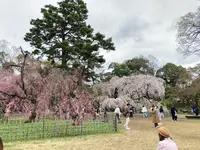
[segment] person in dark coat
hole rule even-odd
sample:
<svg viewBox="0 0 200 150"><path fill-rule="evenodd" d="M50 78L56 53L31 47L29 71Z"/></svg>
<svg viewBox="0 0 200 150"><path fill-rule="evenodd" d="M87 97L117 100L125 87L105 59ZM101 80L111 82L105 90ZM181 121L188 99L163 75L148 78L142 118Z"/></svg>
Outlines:
<svg viewBox="0 0 200 150"><path fill-rule="evenodd" d="M104 115L104 121L102 122L108 122L109 120L109 118L107 112L105 110Z"/></svg>
<svg viewBox="0 0 200 150"><path fill-rule="evenodd" d="M130 104L129 110L131 110L130 114L130 118L133 118L133 113L134 107L131 105Z"/></svg>
<svg viewBox="0 0 200 150"><path fill-rule="evenodd" d="M159 110L160 112L161 117L164 118L164 110L162 106L161 106Z"/></svg>
<svg viewBox="0 0 200 150"><path fill-rule="evenodd" d="M177 121L177 111L175 107L173 106L172 105L171 110L172 120L175 121Z"/></svg>
<svg viewBox="0 0 200 150"><path fill-rule="evenodd" d="M200 115L199 114L199 109L200 108L196 107L195 112L196 116Z"/></svg>
<svg viewBox="0 0 200 150"><path fill-rule="evenodd" d="M192 112L195 116L196 115L195 112L196 107L193 103L192 108Z"/></svg>

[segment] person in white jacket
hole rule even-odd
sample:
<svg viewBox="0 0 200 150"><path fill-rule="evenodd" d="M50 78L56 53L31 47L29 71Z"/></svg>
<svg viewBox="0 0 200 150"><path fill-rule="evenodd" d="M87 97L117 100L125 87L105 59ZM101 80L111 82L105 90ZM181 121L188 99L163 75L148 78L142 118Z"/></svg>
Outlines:
<svg viewBox="0 0 200 150"><path fill-rule="evenodd" d="M114 112L116 115L118 122L119 123L121 123L120 115L121 115L120 109L118 105Z"/></svg>
<svg viewBox="0 0 200 150"><path fill-rule="evenodd" d="M147 115L147 108L143 105L142 109L143 117L145 117L146 119Z"/></svg>

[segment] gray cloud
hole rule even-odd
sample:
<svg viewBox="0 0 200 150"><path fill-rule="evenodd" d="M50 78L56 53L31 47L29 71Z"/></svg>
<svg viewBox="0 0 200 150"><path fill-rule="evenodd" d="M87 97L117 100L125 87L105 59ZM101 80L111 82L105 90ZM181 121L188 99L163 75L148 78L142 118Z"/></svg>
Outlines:
<svg viewBox="0 0 200 150"><path fill-rule="evenodd" d="M143 36L143 32L144 34L145 30L147 30L150 25L150 23L146 20L140 18L136 16L132 18L126 22L120 27L118 32L112 37L119 40L121 40L123 36L123 40L124 39L128 39L131 38L135 40L139 40L141 41Z"/></svg>
<svg viewBox="0 0 200 150"><path fill-rule="evenodd" d="M183 15L191 11L196 11L198 1L196 0L186 1L188 0L179 0L175 1L171 0L166 1L150 0L152 1L144 0L129 0L123 1L121 0L117 1L111 0L108 2L104 0L98 1L98 11L103 10L94 16L97 18L91 18L90 23L93 24L91 20L95 21L95 25L103 21L100 19L109 14L111 22L104 21L103 25L100 27L105 26L99 30L112 36L115 42L117 48L115 52L113 52L106 54L107 63L106 65L113 61L122 62L127 59L137 56L141 54L146 55L146 56L150 54L158 58L159 62L162 64L169 62L186 65L195 63L198 60L196 56L190 57L186 59L182 59L176 51L176 30L175 26L178 19ZM94 1L88 1L89 8L94 6ZM115 18L114 14L120 14L119 17ZM91 8L90 14L93 14L93 10ZM111 29L109 25L113 26ZM113 11L108 11L111 9Z"/></svg>
<svg viewBox="0 0 200 150"><path fill-rule="evenodd" d="M103 33L108 37L113 37L116 47L116 51L108 53L102 52L104 54L107 61L106 66L111 62L122 62L127 59L137 56L141 54L146 56L150 54L155 56L161 64L165 64L167 62L173 62L177 64L188 65L199 61L197 56L193 56L183 60L176 52L176 30L175 25L178 19L183 15L191 11L195 11L198 5L198 0L147 0L86 0L89 11L88 23L92 25L96 32L98 31ZM30 27L29 21L34 18L40 17L40 9L46 4L56 4L57 0L33 0L35 1L27 0L0 0L0 39L5 39L18 46L20 45L30 50L29 44L24 42L23 37Z"/></svg>

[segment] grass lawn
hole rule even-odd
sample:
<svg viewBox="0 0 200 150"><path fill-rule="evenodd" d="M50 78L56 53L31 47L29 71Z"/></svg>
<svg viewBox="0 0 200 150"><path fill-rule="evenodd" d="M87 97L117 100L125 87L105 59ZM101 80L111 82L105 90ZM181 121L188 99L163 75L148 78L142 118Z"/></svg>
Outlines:
<svg viewBox="0 0 200 150"><path fill-rule="evenodd" d="M123 129L118 133L114 134L110 134L94 135L77 137L69 138L60 138L44 140L39 140L23 142L19 142L5 143L5 150L25 150L29 149L34 150L64 150L68 149L77 150L119 150L123 149L130 150L155 150L158 142L157 129L153 128L153 124L151 123L151 119L136 118L136 119L131 120L130 125L130 130L126 131ZM171 135L177 144L179 149L180 150L192 150L200 148L200 120L188 120L182 119L177 122L173 122L169 119L163 121L163 125L169 128Z"/></svg>

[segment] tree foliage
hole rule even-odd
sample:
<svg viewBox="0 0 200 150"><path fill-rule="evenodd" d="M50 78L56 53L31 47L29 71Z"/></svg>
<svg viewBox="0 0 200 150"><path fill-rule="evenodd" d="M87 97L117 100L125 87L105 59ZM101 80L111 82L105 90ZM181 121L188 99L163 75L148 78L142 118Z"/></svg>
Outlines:
<svg viewBox="0 0 200 150"><path fill-rule="evenodd" d="M177 24L178 32L177 37L178 47L178 51L184 55L185 56L186 56L190 55L195 54L199 55L200 53L200 33L200 23L199 19L200 15L200 7L199 7L196 12L192 12L188 13L180 18L179 22Z"/></svg>
<svg viewBox="0 0 200 150"><path fill-rule="evenodd" d="M200 78L195 79L192 83L191 86L187 87L188 88L182 89L182 91L180 92L180 96L182 100L183 101L184 101L188 103L192 103L198 106L200 103L199 104L200 100L199 102L200 98Z"/></svg>
<svg viewBox="0 0 200 150"><path fill-rule="evenodd" d="M13 112L22 112L27 114L30 112L36 112L38 117L42 117L45 112L53 112L54 116L64 119L69 119L71 118L76 120L83 118L83 113L91 113L93 110L92 102L90 94L85 90L78 84L79 80L78 70L73 76L66 74L66 72L59 69L52 68L48 68L48 72L45 71L46 67L41 64L41 62L30 57L23 53L24 57L23 63L15 64L14 67L18 67L21 72L21 75L14 75L12 67L8 69L0 69L0 107L3 107L9 109Z"/></svg>
<svg viewBox="0 0 200 150"><path fill-rule="evenodd" d="M32 26L28 34L26 34L24 39L32 45L35 49L32 53L40 57L47 56L50 61L55 65L66 68L69 70L73 68L77 69L82 68L82 73L87 80L95 75L94 69L100 67L105 61L102 55L99 54L100 50L107 50L105 51L115 50L115 48L111 38L106 38L103 34L99 33L94 33L94 29L89 25L87 25L86 21L88 17L88 12L86 4L83 0L65 0L58 2L58 6L48 5L41 9L42 17L41 19L34 19L30 22Z"/></svg>
<svg viewBox="0 0 200 150"><path fill-rule="evenodd" d="M123 109L124 107L127 103L128 102L134 106L138 111L140 111L142 107L142 105L144 105L149 108L151 107L151 102L160 100L164 97L165 91L164 80L148 75L143 75L139 74L141 75L133 75L126 77L118 78L120 77L114 77L108 82L100 83L94 86L93 90L95 95L95 101L99 102L99 103L103 109L113 110L114 109L119 105L119 107Z"/></svg>
<svg viewBox="0 0 200 150"><path fill-rule="evenodd" d="M197 64L196 66L188 68L188 71L191 71L189 72L195 76L199 77L200 75L200 64Z"/></svg>
<svg viewBox="0 0 200 150"><path fill-rule="evenodd" d="M186 82L191 80L191 76L190 74L184 67L180 66L176 66L176 65L172 63L168 63L165 65L157 71L157 77L160 77L164 79L169 86L176 87L174 86L182 84L186 84L188 83Z"/></svg>
<svg viewBox="0 0 200 150"><path fill-rule="evenodd" d="M139 57L136 57L132 59L128 60L127 60L123 63L119 64L121 63L116 63L114 62L110 64L109 69L113 69L112 72L113 75L116 76L120 77L127 76L128 76L135 73L147 74L154 75L154 71L155 71L153 67L153 62L152 60L150 64L150 60L142 56Z"/></svg>

